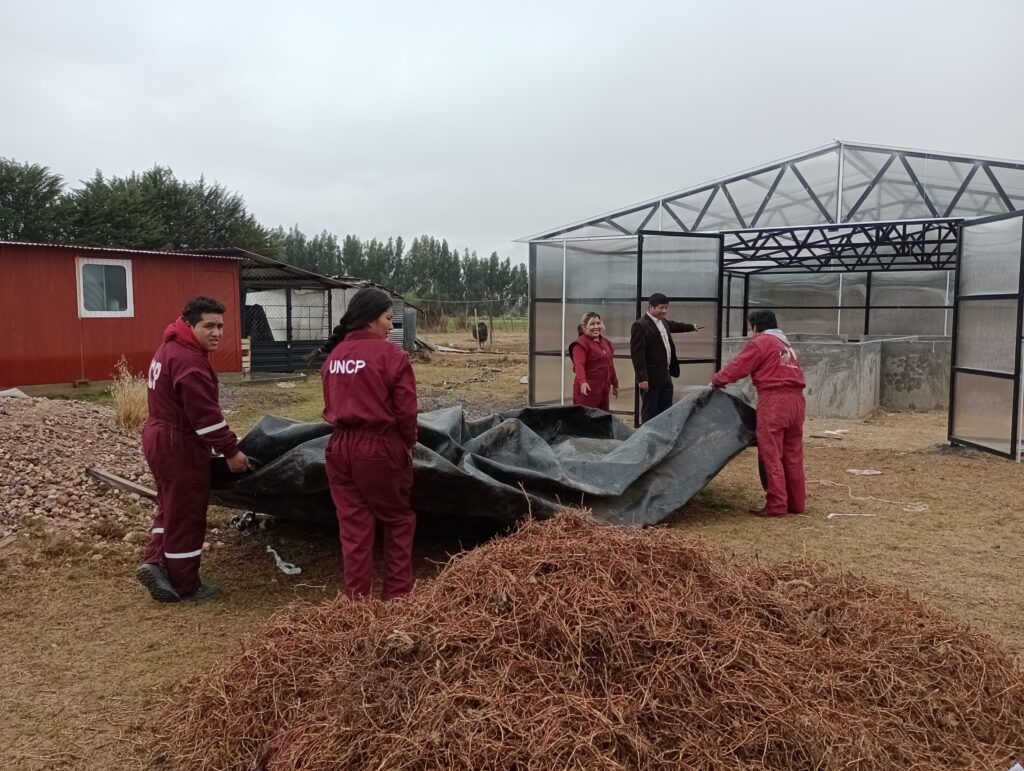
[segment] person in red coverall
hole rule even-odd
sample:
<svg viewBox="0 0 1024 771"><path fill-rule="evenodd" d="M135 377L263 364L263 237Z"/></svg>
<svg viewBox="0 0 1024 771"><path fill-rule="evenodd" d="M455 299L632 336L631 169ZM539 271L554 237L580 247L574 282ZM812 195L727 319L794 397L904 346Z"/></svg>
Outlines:
<svg viewBox="0 0 1024 771"><path fill-rule="evenodd" d="M329 354L321 370L325 406L322 417L335 427L326 451L326 470L339 524L346 595L354 600L372 594L375 528L382 525L384 568L382 599L389 600L410 593L414 582L412 550L417 517L411 507L413 475L411 454L417 439L417 398L415 377L408 356L387 339L392 329L392 300L387 293L375 288L364 288L356 292L338 326L321 349Z"/></svg>
<svg viewBox="0 0 1024 771"><path fill-rule="evenodd" d="M610 341L603 337L604 324L599 313L591 311L584 314L577 328L579 338L568 346L575 377L573 388L573 403L608 411L610 406L610 395L617 397L619 385L614 365L614 350Z"/></svg>
<svg viewBox="0 0 1024 771"><path fill-rule="evenodd" d="M241 473L249 469L249 459L239 448L236 436L230 431L220 408L218 379L208 356L218 347L223 336L225 307L219 301L198 296L187 303L180 318L165 329L162 342L152 360L148 375L148 417L143 430L142 447L157 486L157 507L143 563L135 575L157 601L172 602L182 599L205 599L219 592L217 586L200 582L199 571L205 531L213 454L222 454L232 472Z"/></svg>
<svg viewBox="0 0 1024 771"><path fill-rule="evenodd" d="M758 393L756 434L759 456L764 471L766 492L766 506L752 512L760 516L773 517L804 513L806 504L805 477L803 457L803 425L805 417L804 378L796 353L778 326L775 314L767 310L754 310L747 316L751 329L750 340L739 355L713 377L711 386L717 388L750 376Z"/></svg>

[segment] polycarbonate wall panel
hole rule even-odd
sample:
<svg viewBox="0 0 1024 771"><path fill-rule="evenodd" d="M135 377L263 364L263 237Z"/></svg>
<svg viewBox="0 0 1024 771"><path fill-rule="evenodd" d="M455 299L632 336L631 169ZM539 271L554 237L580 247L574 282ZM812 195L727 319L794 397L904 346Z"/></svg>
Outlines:
<svg viewBox="0 0 1024 771"><path fill-rule="evenodd" d="M851 340L858 339L862 337L864 333L864 328L865 310L860 308L845 308L841 310L839 318L839 333L845 335Z"/></svg>
<svg viewBox="0 0 1024 771"><path fill-rule="evenodd" d="M947 310L941 308L935 309L907 307L905 308L871 308L870 313L870 335L946 335Z"/></svg>
<svg viewBox="0 0 1024 771"><path fill-rule="evenodd" d="M1013 380L959 372L955 376L955 390L952 432L953 437L974 443L1004 453L1011 453L1010 433L1013 410Z"/></svg>
<svg viewBox="0 0 1024 771"><path fill-rule="evenodd" d="M566 350L569 344L578 337L578 326L584 313L592 311L600 314L605 325L605 335L615 348L616 353L628 353L630 328L636 317L636 299L629 301L609 301L601 303L578 303L571 300L566 302L566 324L565 339L561 350Z"/></svg>
<svg viewBox="0 0 1024 771"><path fill-rule="evenodd" d="M718 294L719 270L719 242L718 238L661 236L643 235L642 296L649 297L651 293L659 292L669 296L704 297L715 298Z"/></svg>
<svg viewBox="0 0 1024 771"><path fill-rule="evenodd" d="M637 238L566 243L566 299L600 298L636 300Z"/></svg>
<svg viewBox="0 0 1024 771"><path fill-rule="evenodd" d="M838 303L840 278L838 273L820 273L816 274L752 274L749 279L749 295L748 304L752 310L758 307L817 306L835 307Z"/></svg>
<svg viewBox="0 0 1024 771"><path fill-rule="evenodd" d="M959 329L957 339L957 366L966 368L1013 373L1019 336L1017 332L1017 300L975 300L961 302L959 310Z"/></svg>
<svg viewBox="0 0 1024 771"><path fill-rule="evenodd" d="M786 333L837 334L839 319L838 309L783 308L774 310L780 328Z"/></svg>
<svg viewBox="0 0 1024 771"><path fill-rule="evenodd" d="M841 275L841 305L863 306L866 304L867 286L867 273L845 273Z"/></svg>
<svg viewBox="0 0 1024 771"><path fill-rule="evenodd" d="M715 372L715 364L692 363L694 364L681 364L680 378L673 380L674 387L673 400L677 402L685 397L687 388L704 386L708 385Z"/></svg>
<svg viewBox="0 0 1024 771"><path fill-rule="evenodd" d="M534 299L542 299L561 298L563 290L563 248L561 243L535 243L530 245L534 251Z"/></svg>
<svg viewBox="0 0 1024 771"><path fill-rule="evenodd" d="M610 405L612 411L619 411L633 414L635 398L635 374L630 359L615 358L614 364L620 387L618 398L612 398Z"/></svg>
<svg viewBox="0 0 1024 771"><path fill-rule="evenodd" d="M532 404L551 403L559 404L562 398L563 357L555 356L533 356L533 380L531 384ZM571 390L572 380L571 371L565 374L565 386L570 396L567 401L571 401Z"/></svg>
<svg viewBox="0 0 1024 771"><path fill-rule="evenodd" d="M947 271L924 270L892 272L877 271L872 274L871 306L945 306L951 304L947 296L947 289L950 284Z"/></svg>
<svg viewBox="0 0 1024 771"><path fill-rule="evenodd" d="M678 358L683 359L714 359L716 346L715 331L718 310L716 303L674 302L670 304L668 319L693 324L704 327L701 331L686 333L676 333L672 335Z"/></svg>
<svg viewBox="0 0 1024 771"><path fill-rule="evenodd" d="M1021 259L1022 217L1012 217L1006 219L966 226L962 230L959 291L961 296L1013 292L1017 292Z"/></svg>
<svg viewBox="0 0 1024 771"><path fill-rule="evenodd" d="M533 305L535 331L534 350L538 352L556 352L565 350L562 332L562 302L538 302ZM575 329L575 323L571 326Z"/></svg>

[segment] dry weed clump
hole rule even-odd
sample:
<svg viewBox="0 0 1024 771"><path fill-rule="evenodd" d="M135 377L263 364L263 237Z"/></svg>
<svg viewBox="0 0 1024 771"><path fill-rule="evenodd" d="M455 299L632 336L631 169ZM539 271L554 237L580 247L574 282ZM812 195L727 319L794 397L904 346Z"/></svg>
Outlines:
<svg viewBox="0 0 1024 771"><path fill-rule="evenodd" d="M423 583L403 602L354 604L342 597L320 605L297 605L279 613L219 670L185 685L169 706L161 727L163 750L174 768L278 771L284 769L553 769L974 769L987 767L1024 739L1024 676L1011 657L988 637L898 591L813 562L770 566L738 562L702 542L662 530L628 531L600 526L575 513L538 524L454 559L436 580Z"/></svg>
<svg viewBox="0 0 1024 771"><path fill-rule="evenodd" d="M116 364L113 382L109 389L114 400L115 422L118 427L132 433L140 432L148 414L148 405L147 382L143 376L132 373L126 358L122 355Z"/></svg>

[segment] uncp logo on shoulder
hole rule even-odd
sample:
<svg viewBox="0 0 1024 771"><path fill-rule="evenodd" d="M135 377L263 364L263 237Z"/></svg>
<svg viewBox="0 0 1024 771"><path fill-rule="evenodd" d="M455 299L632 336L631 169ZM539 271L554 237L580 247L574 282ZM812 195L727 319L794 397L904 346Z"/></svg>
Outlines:
<svg viewBox="0 0 1024 771"><path fill-rule="evenodd" d="M162 363L155 360L153 360L149 369L147 383L149 389L155 389L156 383L160 376L162 369Z"/></svg>

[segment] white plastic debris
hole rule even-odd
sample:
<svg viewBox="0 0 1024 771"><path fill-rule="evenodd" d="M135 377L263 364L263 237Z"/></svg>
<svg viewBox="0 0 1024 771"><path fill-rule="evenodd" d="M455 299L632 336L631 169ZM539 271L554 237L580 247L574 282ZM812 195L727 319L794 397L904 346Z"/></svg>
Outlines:
<svg viewBox="0 0 1024 771"><path fill-rule="evenodd" d="M277 567L284 573L288 575L296 575L302 572L301 568L283 560L273 548L269 545L266 545L266 551L273 555Z"/></svg>
<svg viewBox="0 0 1024 771"><path fill-rule="evenodd" d="M883 472L879 470L869 469L847 469L846 471L851 474L863 476L868 476L881 475Z"/></svg>
<svg viewBox="0 0 1024 771"><path fill-rule="evenodd" d="M863 512L834 512L828 514L826 518L829 519L842 516L852 516L873 517L877 516L876 514Z"/></svg>
<svg viewBox="0 0 1024 771"><path fill-rule="evenodd" d="M18 388L13 388L0 391L0 397L4 397L24 399L29 399L30 397Z"/></svg>
<svg viewBox="0 0 1024 771"><path fill-rule="evenodd" d="M519 383L525 385L529 384L529 376L527 375L519 378Z"/></svg>

